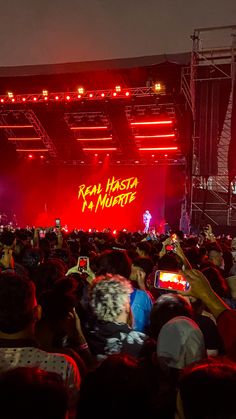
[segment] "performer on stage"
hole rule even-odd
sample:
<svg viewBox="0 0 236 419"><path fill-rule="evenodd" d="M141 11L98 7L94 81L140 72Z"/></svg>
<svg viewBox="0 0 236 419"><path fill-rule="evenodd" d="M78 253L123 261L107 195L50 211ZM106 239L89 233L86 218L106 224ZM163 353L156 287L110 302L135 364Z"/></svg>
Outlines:
<svg viewBox="0 0 236 419"><path fill-rule="evenodd" d="M143 215L143 221L145 226L144 231L144 233L148 233L149 231L149 229L150 221L152 217L149 211L150 210L146 210Z"/></svg>

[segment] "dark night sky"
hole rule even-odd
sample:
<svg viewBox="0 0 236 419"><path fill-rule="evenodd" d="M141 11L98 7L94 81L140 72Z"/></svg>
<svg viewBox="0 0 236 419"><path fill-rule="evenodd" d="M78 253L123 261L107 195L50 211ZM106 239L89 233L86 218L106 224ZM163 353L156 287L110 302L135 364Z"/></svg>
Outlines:
<svg viewBox="0 0 236 419"><path fill-rule="evenodd" d="M236 0L74 0L0 0L0 66L68 62L151 55L191 50L192 46L190 36L195 28L202 27L222 26L236 24ZM216 39L214 45L224 44L224 39Z"/></svg>

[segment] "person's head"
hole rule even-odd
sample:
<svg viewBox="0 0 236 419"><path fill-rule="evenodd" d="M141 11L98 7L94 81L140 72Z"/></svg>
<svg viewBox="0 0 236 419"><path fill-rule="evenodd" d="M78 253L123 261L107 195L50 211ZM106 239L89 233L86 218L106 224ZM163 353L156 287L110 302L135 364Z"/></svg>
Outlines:
<svg viewBox="0 0 236 419"><path fill-rule="evenodd" d="M66 272L63 262L57 259L51 259L47 261L37 266L37 267L34 274L34 278L33 278L36 286L36 290L37 296L38 298L41 294L41 293L51 289L54 285L56 281L64 276Z"/></svg>
<svg viewBox="0 0 236 419"><path fill-rule="evenodd" d="M229 289L228 285L226 281L221 275L219 271L214 267L207 267L203 269L202 268L202 272L206 277L210 283L210 284L213 289L221 298L226 297L229 295Z"/></svg>
<svg viewBox="0 0 236 419"><path fill-rule="evenodd" d="M209 261L213 263L215 265L220 268L224 266L224 262L223 255L221 251L217 249L210 249L208 253L208 257Z"/></svg>
<svg viewBox="0 0 236 419"><path fill-rule="evenodd" d="M145 257L138 257L133 260L131 267L131 271L130 280L135 281L137 281L137 274L139 270L145 274L145 280L152 271L154 266L154 265L153 261L149 258Z"/></svg>
<svg viewBox="0 0 236 419"><path fill-rule="evenodd" d="M69 313L73 311L73 309L76 305L76 293L77 281L71 277L66 277L57 281L52 289L45 292L41 294L38 300L39 303L42 308L41 322L47 322L54 326L59 326L61 322L67 318Z"/></svg>
<svg viewBox="0 0 236 419"><path fill-rule="evenodd" d="M107 276L102 276L93 281L91 289L90 298L90 304L93 312L98 320L103 321L115 322L116 321L127 322L130 311L130 295L132 292L132 288L129 281L122 277L118 275L105 275Z"/></svg>
<svg viewBox="0 0 236 419"><path fill-rule="evenodd" d="M94 406L96 406L96 416L107 419L114 418L122 418L141 417L141 410L143 413L144 392L142 392L143 384L140 378L137 360L126 354L115 354L110 356L101 363L98 368L90 372L81 385L79 406L78 410L79 414L78 417L82 419L94 416Z"/></svg>
<svg viewBox="0 0 236 419"><path fill-rule="evenodd" d="M157 339L161 329L166 323L172 319L177 316L182 316L192 318L193 314L191 305L186 298L178 294L172 293L167 293L159 297L156 302L153 306L150 317L150 333L151 337Z"/></svg>
<svg viewBox="0 0 236 419"><path fill-rule="evenodd" d="M13 247L15 247L14 246L16 242L16 238L15 233L12 232L8 230L5 230L1 233L0 238L0 243L2 246Z"/></svg>
<svg viewBox="0 0 236 419"><path fill-rule="evenodd" d="M126 278L130 278L131 268L131 262L126 253L127 252L116 250L108 250L101 253L101 255L97 258L96 262L97 270L96 272L97 276L102 275L111 274L115 274L120 275Z"/></svg>
<svg viewBox="0 0 236 419"><path fill-rule="evenodd" d="M60 376L53 372L44 371L37 368L31 368L26 367L20 368L12 369L0 374L0 394L1 416L2 419L13 419L17 418L32 419L66 419L68 408L68 398L67 391Z"/></svg>
<svg viewBox="0 0 236 419"><path fill-rule="evenodd" d="M232 240L231 245L231 247L232 251L236 251L236 238L235 236Z"/></svg>
<svg viewBox="0 0 236 419"><path fill-rule="evenodd" d="M193 363L197 362L206 357L206 353L204 341L204 338L201 331L195 322L189 318L181 316L179 317L175 317L165 324L160 331L157 341L157 354L161 366L180 370Z"/></svg>
<svg viewBox="0 0 236 419"><path fill-rule="evenodd" d="M22 333L27 330L33 330L35 322L40 318L40 309L37 305L35 294L35 285L27 278L22 277L13 273L4 272L0 274L0 333L6 335L11 335L19 333Z"/></svg>
<svg viewBox="0 0 236 419"><path fill-rule="evenodd" d="M177 407L179 416L179 419L234 419L236 416L235 393L236 383L236 364L226 360L216 359L208 359L197 365L191 366L184 372L179 385L180 391L178 396Z"/></svg>
<svg viewBox="0 0 236 419"><path fill-rule="evenodd" d="M176 254L172 252L173 253L167 254L166 254L159 259L158 262L158 266L159 270L161 270L173 272L178 272L181 267L181 263L180 263Z"/></svg>
<svg viewBox="0 0 236 419"><path fill-rule="evenodd" d="M151 254L151 245L146 241L142 241L136 244L136 250L139 256L142 257L149 257Z"/></svg>
<svg viewBox="0 0 236 419"><path fill-rule="evenodd" d="M39 249L34 249L28 246L25 246L22 250L21 255L21 259L20 261L25 268L28 269L29 272L33 272L37 267L41 261L42 259L42 254Z"/></svg>

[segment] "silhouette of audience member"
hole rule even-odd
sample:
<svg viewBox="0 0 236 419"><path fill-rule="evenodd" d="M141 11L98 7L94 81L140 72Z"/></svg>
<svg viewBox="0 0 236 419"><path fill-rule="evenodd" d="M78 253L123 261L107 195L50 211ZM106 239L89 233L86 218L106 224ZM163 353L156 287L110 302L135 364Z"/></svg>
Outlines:
<svg viewBox="0 0 236 419"><path fill-rule="evenodd" d="M232 419L236 417L235 391L236 385L236 365L226 360L214 359L216 360L206 360L199 364L190 367L186 369L180 381L180 390L177 402L177 410L176 419Z"/></svg>
<svg viewBox="0 0 236 419"><path fill-rule="evenodd" d="M14 419L18 418L27 419L66 419L69 407L67 391L63 383L61 376L53 372L50 372L37 368L24 367L12 369L0 374L0 395L1 417L3 419Z"/></svg>
<svg viewBox="0 0 236 419"><path fill-rule="evenodd" d="M35 294L35 286L28 278L24 278L13 273L5 272L0 274L0 372L21 366L33 367L37 367L43 370L52 371L59 374L62 378L68 390L70 405L71 417L73 417L73 410L77 401L81 378L79 371L73 359L66 355L46 352L38 348L35 338L35 324L40 319L41 313L41 307L37 305Z"/></svg>
<svg viewBox="0 0 236 419"><path fill-rule="evenodd" d="M146 338L145 334L132 330L129 325L130 317L130 296L132 289L130 282L124 278L118 275L108 275L99 277L93 281L90 294L90 303L91 309L95 318L89 326L87 330L87 340L92 353L98 357L105 356L116 353L124 352L137 357Z"/></svg>

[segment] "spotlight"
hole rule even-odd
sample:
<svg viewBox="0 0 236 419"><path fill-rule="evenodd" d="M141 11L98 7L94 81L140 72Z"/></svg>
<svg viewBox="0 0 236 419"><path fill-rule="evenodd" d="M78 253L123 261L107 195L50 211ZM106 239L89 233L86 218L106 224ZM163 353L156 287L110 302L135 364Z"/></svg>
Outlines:
<svg viewBox="0 0 236 419"><path fill-rule="evenodd" d="M93 96L92 92L91 94L90 92L89 97L92 98Z"/></svg>
<svg viewBox="0 0 236 419"><path fill-rule="evenodd" d="M156 92L160 92L162 88L161 83L157 82L159 83L155 83L154 88Z"/></svg>
<svg viewBox="0 0 236 419"><path fill-rule="evenodd" d="M82 87L80 87L77 89L79 94L82 95L84 94L84 88Z"/></svg>
<svg viewBox="0 0 236 419"><path fill-rule="evenodd" d="M118 84L115 88L116 93L117 92L121 92L121 86L119 85Z"/></svg>
<svg viewBox="0 0 236 419"><path fill-rule="evenodd" d="M116 97L117 95L117 93L115 92L113 92L113 97Z"/></svg>
<svg viewBox="0 0 236 419"><path fill-rule="evenodd" d="M130 92L127 91L125 94L127 98L128 97L130 96Z"/></svg>
<svg viewBox="0 0 236 419"><path fill-rule="evenodd" d="M4 99L2 97L1 102L2 103L4 103Z"/></svg>
<svg viewBox="0 0 236 419"><path fill-rule="evenodd" d="M66 100L70 100L70 96L68 94L66 97Z"/></svg>
<svg viewBox="0 0 236 419"><path fill-rule="evenodd" d="M36 101L37 101L37 97L34 97L33 100Z"/></svg>
<svg viewBox="0 0 236 419"><path fill-rule="evenodd" d="M43 96L48 96L48 90L44 89L42 92Z"/></svg>
<svg viewBox="0 0 236 419"><path fill-rule="evenodd" d="M55 100L59 100L59 97L57 96L55 96Z"/></svg>
<svg viewBox="0 0 236 419"><path fill-rule="evenodd" d="M12 92L8 92L7 94L9 98L13 98L13 93Z"/></svg>
<svg viewBox="0 0 236 419"><path fill-rule="evenodd" d="M25 96L24 98L23 96L22 101L25 102L26 100Z"/></svg>
<svg viewBox="0 0 236 419"><path fill-rule="evenodd" d="M101 97L104 97L106 95L103 93L101 93Z"/></svg>
<svg viewBox="0 0 236 419"><path fill-rule="evenodd" d="M30 153L28 156L29 159L32 159L33 157L32 153L31 155Z"/></svg>
<svg viewBox="0 0 236 419"><path fill-rule="evenodd" d="M40 159L43 160L44 159L44 155L40 155Z"/></svg>

